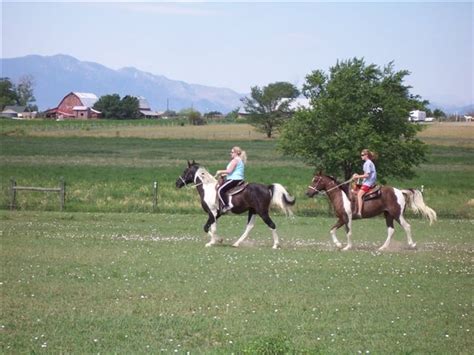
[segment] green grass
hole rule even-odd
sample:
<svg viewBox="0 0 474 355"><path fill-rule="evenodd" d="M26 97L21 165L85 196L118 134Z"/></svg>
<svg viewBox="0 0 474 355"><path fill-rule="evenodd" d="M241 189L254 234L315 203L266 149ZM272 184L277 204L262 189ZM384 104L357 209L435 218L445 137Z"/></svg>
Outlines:
<svg viewBox="0 0 474 355"><path fill-rule="evenodd" d="M279 182L286 186L291 193L297 197L296 213L303 215L328 215L331 211L325 199L309 200L304 194L313 174L313 169L280 154L275 147L276 141L218 141L204 140L121 138L0 136L2 147L0 154L1 171L0 176L0 207L7 209L10 202L9 190L11 177L15 178L18 185L52 187L58 186L60 177L64 177L67 185L66 211L97 212L150 212L153 205L153 181L158 181L158 211L172 213L198 213L200 206L197 196L192 189L176 190L174 186L176 179L186 166L186 160L195 159L213 173L227 163L229 146L240 145L248 152L249 158L247 170L247 181L267 183ZM474 156L474 148L432 146L428 162L417 169L417 177L409 181L392 180L389 184L399 187L425 187L425 200L441 217L464 218L474 218L473 190L474 183L471 177L474 172L474 167L471 162ZM59 208L58 196L51 194L24 192L19 191L17 207L21 210L55 210Z"/></svg>
<svg viewBox="0 0 474 355"><path fill-rule="evenodd" d="M428 161L417 169L418 176L410 181L389 181L393 186L425 188L425 200L442 218L434 225L409 215L417 250L408 250L401 228L397 226L391 252L377 253L386 236L385 223L381 217L354 223L354 251L336 252L330 242L329 231L335 220L326 199L309 199L303 196L314 170L279 154L272 140L253 140L167 139L74 137L77 133L97 130L80 122L31 122L14 123L2 120L0 124L0 190L0 288L1 292L0 343L2 353L187 353L244 354L313 353L330 354L353 353L471 353L474 346L472 309L473 191L473 149L468 137L459 148L455 132L448 138L424 131L431 145ZM295 220L274 215L283 246L281 250L272 250L271 234L262 221L258 221L247 242L239 250L229 246L243 233L246 216L226 216L219 220L218 234L225 238L222 246L204 248L208 238L202 230L206 218L194 188L176 190L174 183L189 159L195 159L213 172L227 163L229 147L239 145L249 153L247 180L266 183L281 182L297 199ZM14 177L19 185L56 187L62 175L67 185L66 212L60 213L57 194L18 192L18 211L9 212L9 177ZM152 213L152 182L159 182L158 210ZM57 137L32 137L30 133L61 129ZM97 129L114 128L112 121ZM128 123L134 129L138 122ZM339 239L345 241L341 229Z"/></svg>
<svg viewBox="0 0 474 355"><path fill-rule="evenodd" d="M283 242L282 250L273 250L269 231L260 220L246 244L238 250L230 247L243 230L246 218L233 216L220 219L219 233L225 240L222 247L204 248L207 238L201 230L205 215L30 212L3 212L1 216L1 272L2 307L0 338L3 353L159 353L312 353L470 353L473 347L472 289L472 220L442 220L432 228L424 221L412 221L414 237L418 244L418 251L407 251L401 229L397 228L393 252L380 254L375 251L385 238L384 221L378 218L356 223L354 232L355 252L335 252L329 242L329 228L335 219L300 217L293 220L275 216Z"/></svg>

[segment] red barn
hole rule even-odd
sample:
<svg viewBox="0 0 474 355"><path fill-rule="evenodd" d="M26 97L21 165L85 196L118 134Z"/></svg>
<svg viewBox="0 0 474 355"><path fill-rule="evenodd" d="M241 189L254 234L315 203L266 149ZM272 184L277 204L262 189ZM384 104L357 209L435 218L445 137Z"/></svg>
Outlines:
<svg viewBox="0 0 474 355"><path fill-rule="evenodd" d="M76 118L83 119L96 118L100 117L100 112L92 108L94 104L98 101L98 97L94 94L90 93L85 93L71 92L64 97L56 108L50 109L45 112L46 117L63 118Z"/></svg>

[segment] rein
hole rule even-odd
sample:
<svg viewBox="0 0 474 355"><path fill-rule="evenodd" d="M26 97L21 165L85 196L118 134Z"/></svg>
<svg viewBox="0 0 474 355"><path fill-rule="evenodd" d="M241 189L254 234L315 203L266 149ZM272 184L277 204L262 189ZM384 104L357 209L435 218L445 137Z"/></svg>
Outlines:
<svg viewBox="0 0 474 355"><path fill-rule="evenodd" d="M333 187L327 190L323 191L317 190L317 185L318 185L321 180L321 177L316 186L316 187L310 186L307 187L317 192L322 194L326 194L327 196L327 193L335 189L352 181L352 178Z"/></svg>
<svg viewBox="0 0 474 355"><path fill-rule="evenodd" d="M202 180L200 183L193 182L195 183L193 185L189 185L180 175L179 178L183 183L186 188L194 188L199 186L203 184ZM195 178L196 180L196 177Z"/></svg>

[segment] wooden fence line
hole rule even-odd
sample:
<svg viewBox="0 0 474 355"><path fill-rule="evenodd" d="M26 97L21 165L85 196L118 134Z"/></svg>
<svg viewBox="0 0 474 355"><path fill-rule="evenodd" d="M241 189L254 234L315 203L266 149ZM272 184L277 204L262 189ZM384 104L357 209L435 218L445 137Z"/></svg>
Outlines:
<svg viewBox="0 0 474 355"><path fill-rule="evenodd" d="M13 178L10 179L11 184L10 193L11 198L10 205L10 210L16 209L16 201L17 191L26 191L49 192L54 192L59 194L59 199L60 211L63 211L65 207L65 201L66 185L63 177L61 177L59 187L57 188L32 187L28 186L17 186L16 180Z"/></svg>

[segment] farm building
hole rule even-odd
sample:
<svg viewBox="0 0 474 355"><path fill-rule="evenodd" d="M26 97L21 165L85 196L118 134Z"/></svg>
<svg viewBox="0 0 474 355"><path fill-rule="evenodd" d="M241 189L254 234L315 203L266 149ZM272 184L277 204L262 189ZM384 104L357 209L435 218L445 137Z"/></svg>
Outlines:
<svg viewBox="0 0 474 355"><path fill-rule="evenodd" d="M83 119L96 118L100 117L100 112L92 108L94 104L98 101L98 97L92 93L85 93L71 92L64 97L56 108L48 109L45 113L46 117L59 118L74 118Z"/></svg>
<svg viewBox="0 0 474 355"><path fill-rule="evenodd" d="M140 96L136 96L139 101L139 110L142 117L147 118L159 118L160 116L159 112L152 111L150 106L146 98Z"/></svg>
<svg viewBox="0 0 474 355"><path fill-rule="evenodd" d="M0 114L0 116L4 117L8 117L16 119L19 119L32 117L33 113L31 112L27 112L26 110L26 106L6 106Z"/></svg>

